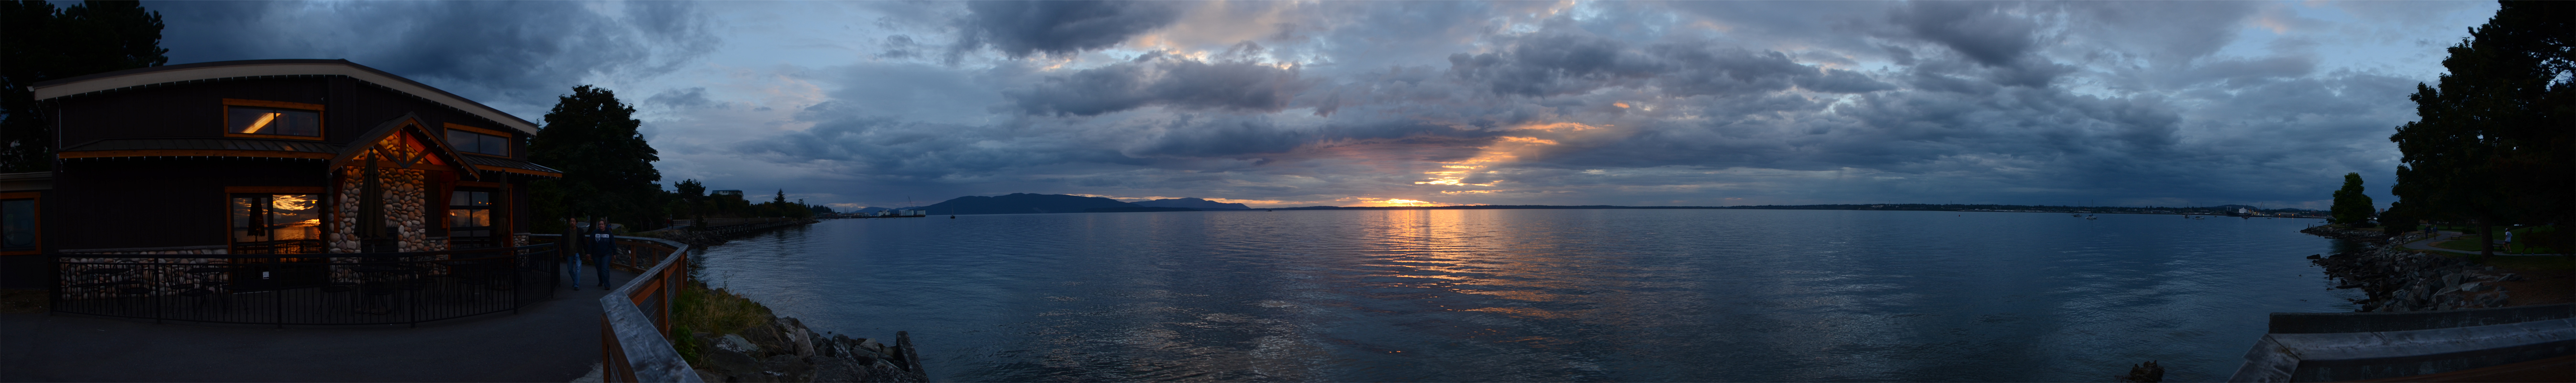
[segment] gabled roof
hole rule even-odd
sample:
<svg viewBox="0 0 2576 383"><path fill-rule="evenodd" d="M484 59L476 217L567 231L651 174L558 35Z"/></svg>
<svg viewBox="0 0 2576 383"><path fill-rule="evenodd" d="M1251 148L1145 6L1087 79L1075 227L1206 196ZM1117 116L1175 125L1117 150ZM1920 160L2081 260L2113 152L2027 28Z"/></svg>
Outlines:
<svg viewBox="0 0 2576 383"><path fill-rule="evenodd" d="M40 100L153 85L222 79L279 76L346 76L434 102L505 125L528 134L535 134L538 128L535 124L482 104L415 81L341 59L278 59L226 61L160 66L102 73L34 83L35 99Z"/></svg>
<svg viewBox="0 0 2576 383"><path fill-rule="evenodd" d="M460 170L474 169L463 160L464 156L454 150L437 135L430 134L415 114L407 113L404 115L380 124L361 136L329 161L329 168L336 168L347 165L368 151L374 148L376 143L403 132L410 132L416 134L420 143L425 146L429 154L438 156ZM479 172L467 171L459 171L459 176L468 179L479 179Z"/></svg>

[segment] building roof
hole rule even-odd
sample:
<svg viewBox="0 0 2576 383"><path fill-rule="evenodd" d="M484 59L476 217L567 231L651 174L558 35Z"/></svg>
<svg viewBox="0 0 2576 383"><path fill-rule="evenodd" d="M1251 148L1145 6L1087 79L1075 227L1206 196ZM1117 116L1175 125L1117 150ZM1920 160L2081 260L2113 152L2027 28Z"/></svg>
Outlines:
<svg viewBox="0 0 2576 383"><path fill-rule="evenodd" d="M389 138L399 136L405 132L409 132L419 137L418 144L425 146L426 154L447 159L451 162L463 162L461 154L455 151L438 136L430 133L416 114L407 113L402 116L381 123L375 128L362 135L355 142L356 146L348 147L331 158L330 167L336 168L351 163L368 152L369 147ZM471 179L480 178L477 174L469 173L460 175ZM412 164L401 164L400 167L409 168Z"/></svg>
<svg viewBox="0 0 2576 383"><path fill-rule="evenodd" d="M329 159L342 151L341 146L317 141L248 138L131 138L98 140L59 150L56 154L61 158L169 157L240 157Z"/></svg>
<svg viewBox="0 0 2576 383"><path fill-rule="evenodd" d="M500 171L535 175L561 178L561 171L532 163L504 158L473 155L467 155L462 158L467 162L475 165L479 169L493 171Z"/></svg>
<svg viewBox="0 0 2576 383"><path fill-rule="evenodd" d="M41 100L154 85L224 79L282 76L346 76L442 104L455 109L491 120L529 134L537 133L536 124L482 104L415 81L341 59L276 59L209 62L151 67L110 72L39 82L32 87L37 100Z"/></svg>

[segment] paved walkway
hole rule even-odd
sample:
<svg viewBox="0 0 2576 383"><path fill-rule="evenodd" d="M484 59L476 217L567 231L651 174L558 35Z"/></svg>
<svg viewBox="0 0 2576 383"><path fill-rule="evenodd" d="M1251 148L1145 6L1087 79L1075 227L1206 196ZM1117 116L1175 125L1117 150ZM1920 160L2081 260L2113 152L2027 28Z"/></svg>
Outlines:
<svg viewBox="0 0 2576 383"><path fill-rule="evenodd" d="M2433 243L2452 240L2464 234L2454 231L2439 231L2433 238L2407 243L2402 246L2408 249L2425 250L2474 255L2480 253L2477 251L2466 251L2440 248L2432 246ZM2528 256L2562 256L2565 254L2506 254L2500 251L2495 255Z"/></svg>
<svg viewBox="0 0 2576 383"><path fill-rule="evenodd" d="M64 314L0 314L0 382L172 382L404 382L569 382L588 374L601 355L599 289L586 286L580 291L559 290L556 298L528 305L517 312L424 323L417 328L403 326L288 326L170 323ZM621 286L634 275L615 271L612 283Z"/></svg>

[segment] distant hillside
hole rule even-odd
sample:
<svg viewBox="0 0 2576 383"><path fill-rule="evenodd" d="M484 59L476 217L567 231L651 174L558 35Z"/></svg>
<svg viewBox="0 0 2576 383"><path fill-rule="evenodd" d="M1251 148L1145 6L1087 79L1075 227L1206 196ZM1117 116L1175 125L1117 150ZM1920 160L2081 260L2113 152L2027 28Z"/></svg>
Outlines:
<svg viewBox="0 0 2576 383"><path fill-rule="evenodd" d="M1143 206L1106 198L1050 194L1015 193L1001 196L970 196L960 197L920 208L932 214L945 215L986 214L1069 213L1087 212L1091 209L1138 208Z"/></svg>
<svg viewBox="0 0 2576 383"><path fill-rule="evenodd" d="M1249 206L1239 203L1221 203L1193 197L1191 198L1165 199L1137 202L1132 203L1136 205L1148 207L1186 208L1208 210L1250 210Z"/></svg>

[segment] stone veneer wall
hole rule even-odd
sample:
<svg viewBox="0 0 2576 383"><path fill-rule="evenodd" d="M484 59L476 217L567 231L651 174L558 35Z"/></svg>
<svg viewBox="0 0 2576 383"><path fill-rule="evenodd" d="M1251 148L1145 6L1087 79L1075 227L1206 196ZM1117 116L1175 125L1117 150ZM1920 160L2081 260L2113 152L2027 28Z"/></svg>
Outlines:
<svg viewBox="0 0 2576 383"><path fill-rule="evenodd" d="M345 167L339 170L340 182L337 192L332 195L339 197L332 204L335 223L325 235L329 253L355 253L359 251L359 243L356 231L364 176L359 167Z"/></svg>
<svg viewBox="0 0 2576 383"><path fill-rule="evenodd" d="M170 272L134 274L113 274L117 277L104 277L79 274L84 267L74 267L57 270L59 280L66 285L86 283L103 278L117 278L122 281L139 281L155 287L155 291L167 293L178 291L175 287L202 282L229 282L229 273L190 274L177 272L183 268L164 268ZM102 249L98 250L65 250L60 254L73 256L82 255L215 255L228 254L228 249L220 247L186 247L175 248ZM229 262L227 258L64 258L62 262L89 263L105 263L132 260L141 263L209 264L219 260ZM113 291L123 287L88 287L80 288L64 287L65 299L84 299L113 297ZM102 265L89 267L117 267Z"/></svg>

